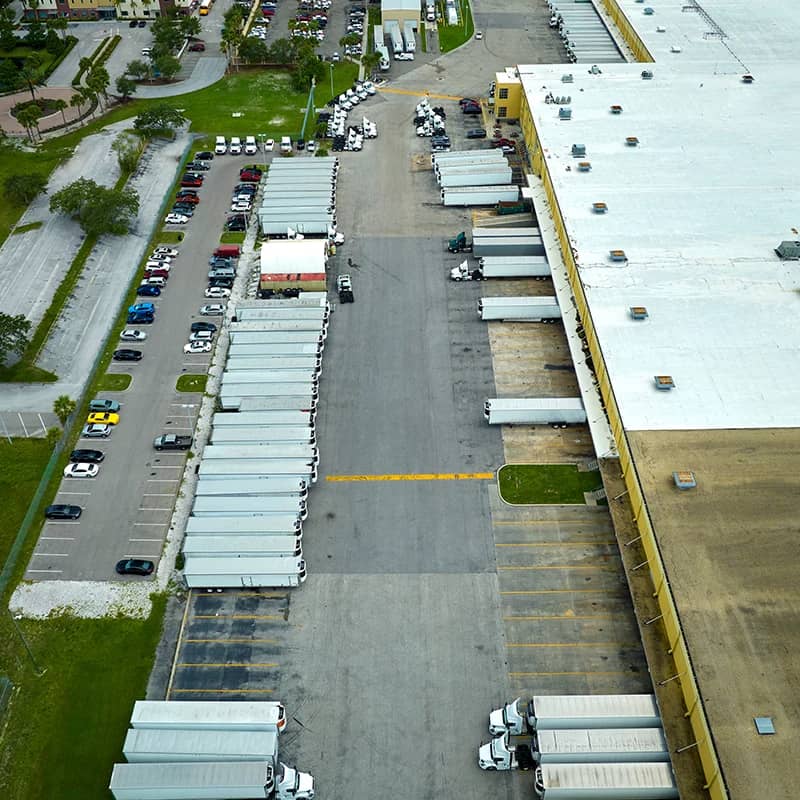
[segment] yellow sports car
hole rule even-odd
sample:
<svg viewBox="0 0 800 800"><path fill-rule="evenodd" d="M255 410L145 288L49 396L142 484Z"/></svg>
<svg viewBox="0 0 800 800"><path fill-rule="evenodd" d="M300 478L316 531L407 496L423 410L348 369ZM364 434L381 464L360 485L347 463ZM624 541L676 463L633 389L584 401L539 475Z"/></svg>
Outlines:
<svg viewBox="0 0 800 800"><path fill-rule="evenodd" d="M119 423L120 418L119 414L110 412L103 412L101 413L97 412L89 414L87 421L88 424L104 424L115 425Z"/></svg>

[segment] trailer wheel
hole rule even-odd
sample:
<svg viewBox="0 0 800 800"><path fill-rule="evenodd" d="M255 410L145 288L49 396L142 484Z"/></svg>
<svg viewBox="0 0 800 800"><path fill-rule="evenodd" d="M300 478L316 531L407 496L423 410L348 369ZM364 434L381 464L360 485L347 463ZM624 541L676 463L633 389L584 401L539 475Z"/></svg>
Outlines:
<svg viewBox="0 0 800 800"><path fill-rule="evenodd" d="M494 766L490 766L485 769L488 771L495 771L498 769Z"/></svg>

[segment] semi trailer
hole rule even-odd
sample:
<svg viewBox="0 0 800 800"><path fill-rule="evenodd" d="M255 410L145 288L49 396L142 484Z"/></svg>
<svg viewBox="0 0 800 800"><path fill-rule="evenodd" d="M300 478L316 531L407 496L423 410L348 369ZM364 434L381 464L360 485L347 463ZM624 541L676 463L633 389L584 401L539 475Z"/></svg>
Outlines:
<svg viewBox="0 0 800 800"><path fill-rule="evenodd" d="M265 411L261 412L216 413L212 420L212 424L215 428L230 427L245 427L263 425L274 427L280 426L299 427L314 427L314 414L306 411Z"/></svg>
<svg viewBox="0 0 800 800"><path fill-rule="evenodd" d="M204 516L208 517L219 516L227 517L232 516L257 516L275 514L296 514L299 519L304 520L307 516L307 505L306 500L296 495L265 495L261 496L241 495L217 496L204 495L195 497L190 516Z"/></svg>
<svg viewBox="0 0 800 800"><path fill-rule="evenodd" d="M308 494L308 483L305 479L285 478L278 476L266 476L261 478L245 479L237 477L234 481L228 478L210 478L202 477L197 481L194 491L196 496L212 496L251 495L255 496L274 495L296 496L302 498L306 498Z"/></svg>
<svg viewBox="0 0 800 800"><path fill-rule="evenodd" d="M267 701L239 701L235 702L217 701L159 701L137 700L130 719L130 726L135 729L178 729L245 731L283 731L287 723L286 709L281 702Z"/></svg>
<svg viewBox="0 0 800 800"><path fill-rule="evenodd" d="M547 424L555 424L564 425L586 423L586 414L581 398L511 398L507 399L491 398L484 402L484 416L489 424L524 424L528 425Z"/></svg>
<svg viewBox="0 0 800 800"><path fill-rule="evenodd" d="M659 762L653 763L595 764L543 764L535 770L534 791L539 800L584 800L589 797L598 800L675 800L679 795L670 763Z"/></svg>
<svg viewBox="0 0 800 800"><path fill-rule="evenodd" d="M224 368L227 372L262 369L281 371L294 370L311 371L318 375L321 373L321 359L315 355L303 357L287 356L245 355L229 350L228 357Z"/></svg>
<svg viewBox="0 0 800 800"><path fill-rule="evenodd" d="M302 556L301 540L295 536L265 536L261 535L243 536L226 535L212 536L194 536L190 535L185 538L182 547L182 551L187 558L196 556L211 557L247 557L282 556Z"/></svg>
<svg viewBox="0 0 800 800"><path fill-rule="evenodd" d="M184 574L187 586L191 588L238 588L242 587L285 588L297 587L306 580L307 574L305 561L299 557L291 556L249 557L244 558L230 557L201 557L195 556L187 559Z"/></svg>
<svg viewBox="0 0 800 800"><path fill-rule="evenodd" d="M302 523L293 515L289 514L281 516L257 517L222 517L210 518L188 517L185 530L187 535L256 534L269 535L295 535L302 538Z"/></svg>
<svg viewBox="0 0 800 800"><path fill-rule="evenodd" d="M480 318L485 321L496 320L534 322L554 322L561 318L561 312L556 296L532 297L487 297L477 300L477 307Z"/></svg>
<svg viewBox="0 0 800 800"><path fill-rule="evenodd" d="M470 186L443 188L440 193L441 201L444 206L494 205L499 202L517 200L519 196L519 188L515 185L498 185L494 186Z"/></svg>
<svg viewBox="0 0 800 800"><path fill-rule="evenodd" d="M316 444L316 437L313 429L309 427L294 428L287 426L280 426L273 428L265 426L244 427L236 426L224 426L220 428L213 427L209 444L232 444L237 443L250 444L263 443Z"/></svg>

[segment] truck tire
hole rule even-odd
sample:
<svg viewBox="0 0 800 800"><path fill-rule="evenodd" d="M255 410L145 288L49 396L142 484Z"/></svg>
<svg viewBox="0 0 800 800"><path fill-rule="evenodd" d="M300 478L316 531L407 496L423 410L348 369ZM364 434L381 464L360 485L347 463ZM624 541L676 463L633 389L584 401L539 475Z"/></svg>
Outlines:
<svg viewBox="0 0 800 800"><path fill-rule="evenodd" d="M158 451L162 451L163 449L163 447L161 446L157 446L154 448Z"/></svg>

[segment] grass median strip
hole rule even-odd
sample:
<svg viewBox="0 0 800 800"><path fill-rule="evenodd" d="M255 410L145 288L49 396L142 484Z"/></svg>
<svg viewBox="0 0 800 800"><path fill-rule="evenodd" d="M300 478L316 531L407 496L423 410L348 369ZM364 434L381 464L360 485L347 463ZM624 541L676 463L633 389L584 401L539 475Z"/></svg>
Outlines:
<svg viewBox="0 0 800 800"><path fill-rule="evenodd" d="M22 234L31 231L36 230L42 227L43 223L42 220L15 227L10 234L15 235Z"/></svg>
<svg viewBox="0 0 800 800"><path fill-rule="evenodd" d="M505 465L498 471L498 482L501 499L510 504L585 504L584 494L603 487L599 471L580 472L575 465L566 464L546 465Z"/></svg>
<svg viewBox="0 0 800 800"><path fill-rule="evenodd" d="M129 374L119 373L106 373L99 378L96 389L99 391L113 391L117 392L126 390L130 385L133 377Z"/></svg>
<svg viewBox="0 0 800 800"><path fill-rule="evenodd" d="M199 393L205 392L206 385L208 376L199 374L183 374L177 379L176 386L176 390L180 392Z"/></svg>

